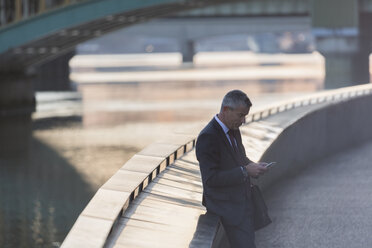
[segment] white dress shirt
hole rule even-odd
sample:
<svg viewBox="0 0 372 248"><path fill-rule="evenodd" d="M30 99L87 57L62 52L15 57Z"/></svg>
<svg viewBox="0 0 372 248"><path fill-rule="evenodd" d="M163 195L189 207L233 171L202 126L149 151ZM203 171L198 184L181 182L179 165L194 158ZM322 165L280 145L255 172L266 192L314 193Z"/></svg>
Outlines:
<svg viewBox="0 0 372 248"><path fill-rule="evenodd" d="M230 143L230 145L232 145L232 141L231 141L228 133L227 133L229 130L229 128L219 119L217 113L214 118L215 118L215 119L219 124L222 128L226 136ZM235 143L236 145L236 141L234 141Z"/></svg>

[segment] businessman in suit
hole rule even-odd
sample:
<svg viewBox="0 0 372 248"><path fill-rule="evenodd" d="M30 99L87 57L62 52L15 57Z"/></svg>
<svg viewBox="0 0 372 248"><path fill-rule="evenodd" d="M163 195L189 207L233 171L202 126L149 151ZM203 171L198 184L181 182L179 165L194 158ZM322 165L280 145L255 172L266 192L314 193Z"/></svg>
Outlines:
<svg viewBox="0 0 372 248"><path fill-rule="evenodd" d="M239 127L243 124L252 104L246 94L239 90L234 90L227 93L223 99L220 111L207 125L199 134L196 145L196 155L199 162L201 172L203 187L203 205L207 207L207 211L219 216L226 233L227 237L232 248L255 248L253 220L252 219L252 207L250 187L250 177L256 178L267 171L263 164L253 162L247 158L244 147L242 143Z"/></svg>

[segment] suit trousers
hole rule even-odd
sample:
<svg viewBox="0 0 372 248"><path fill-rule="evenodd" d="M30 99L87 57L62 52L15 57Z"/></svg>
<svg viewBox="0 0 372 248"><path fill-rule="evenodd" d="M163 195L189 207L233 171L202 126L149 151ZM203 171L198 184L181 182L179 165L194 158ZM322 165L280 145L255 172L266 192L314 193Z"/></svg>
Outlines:
<svg viewBox="0 0 372 248"><path fill-rule="evenodd" d="M227 237L230 244L230 248L256 248L255 243L255 235L253 221L253 217L251 211L247 208L246 214L241 222L237 225L230 225L226 224L221 218L221 222L224 228Z"/></svg>

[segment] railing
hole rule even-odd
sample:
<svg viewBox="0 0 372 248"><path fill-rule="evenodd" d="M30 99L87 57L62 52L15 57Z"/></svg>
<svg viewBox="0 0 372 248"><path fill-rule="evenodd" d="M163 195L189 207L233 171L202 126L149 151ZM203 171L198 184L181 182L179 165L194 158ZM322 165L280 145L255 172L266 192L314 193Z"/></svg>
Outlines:
<svg viewBox="0 0 372 248"><path fill-rule="evenodd" d="M48 11L57 8L62 7L79 2L85 1L87 0L0 0L0 27L17 22L22 20Z"/></svg>
<svg viewBox="0 0 372 248"><path fill-rule="evenodd" d="M248 115L246 119L246 123L257 121L277 113L293 109L293 108L322 103L337 101L341 101L355 97L365 95L372 94L372 84L364 84L366 85L355 86L332 90L322 92L313 94L309 96L300 97L292 99L288 101L278 102L270 106L266 106L258 109Z"/></svg>
<svg viewBox="0 0 372 248"><path fill-rule="evenodd" d="M194 148L196 141L196 134L174 135L170 138L150 145L134 156L115 174L100 188L79 217L61 247L103 247L115 224L134 199L139 195L154 178L177 159ZM299 107L320 103L333 102L354 98L359 96L372 94L372 84L365 84L367 85L355 86L341 89L322 92L284 102L253 111L246 119L246 123L254 122L275 114Z"/></svg>

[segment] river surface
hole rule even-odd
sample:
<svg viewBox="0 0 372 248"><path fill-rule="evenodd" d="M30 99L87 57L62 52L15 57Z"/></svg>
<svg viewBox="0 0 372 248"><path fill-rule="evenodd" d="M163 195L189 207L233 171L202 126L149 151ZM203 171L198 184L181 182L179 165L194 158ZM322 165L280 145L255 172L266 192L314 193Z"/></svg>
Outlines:
<svg viewBox="0 0 372 248"><path fill-rule="evenodd" d="M273 103L317 91L323 88L324 69L318 55L310 54L299 57L267 55L247 58L235 53L228 56L220 55L205 55L198 58L193 66L180 64L176 56L160 62L150 56L143 56L142 61L134 60L129 57L75 57L71 64L72 69L71 78L76 88L76 92L45 92L36 94L37 110L33 115L31 120L26 119L3 120L0 126L3 132L9 134L9 140L0 144L3 148L10 142L17 145L8 147L8 152L0 154L0 247L59 247L78 216L98 188L124 164L129 158L149 144L174 131L199 125L208 121L218 112L222 98L227 91L234 89L241 89L249 95L255 107Z"/></svg>

